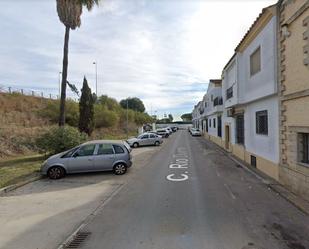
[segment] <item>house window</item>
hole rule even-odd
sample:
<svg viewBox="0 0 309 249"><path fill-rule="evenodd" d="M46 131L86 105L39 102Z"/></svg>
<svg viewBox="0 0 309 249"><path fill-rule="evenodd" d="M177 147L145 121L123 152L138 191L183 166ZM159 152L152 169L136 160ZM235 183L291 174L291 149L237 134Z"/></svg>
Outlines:
<svg viewBox="0 0 309 249"><path fill-rule="evenodd" d="M303 163L309 164L309 133L299 133L298 136L298 147L299 157L299 161Z"/></svg>
<svg viewBox="0 0 309 249"><path fill-rule="evenodd" d="M244 144L244 115L238 115L236 118L236 143L240 144Z"/></svg>
<svg viewBox="0 0 309 249"><path fill-rule="evenodd" d="M250 75L252 76L261 71L261 50L259 46L251 55L250 58Z"/></svg>
<svg viewBox="0 0 309 249"><path fill-rule="evenodd" d="M211 119L209 119L209 127L211 127Z"/></svg>
<svg viewBox="0 0 309 249"><path fill-rule="evenodd" d="M213 121L213 125L215 129L216 127L216 119L214 117Z"/></svg>
<svg viewBox="0 0 309 249"><path fill-rule="evenodd" d="M229 99L233 97L233 86L229 88L226 90L226 99Z"/></svg>
<svg viewBox="0 0 309 249"><path fill-rule="evenodd" d="M223 103L222 97L216 97L214 100L214 106L222 105Z"/></svg>
<svg viewBox="0 0 309 249"><path fill-rule="evenodd" d="M267 110L263 110L265 111L260 111L256 112L256 132L257 134L268 135L268 117Z"/></svg>

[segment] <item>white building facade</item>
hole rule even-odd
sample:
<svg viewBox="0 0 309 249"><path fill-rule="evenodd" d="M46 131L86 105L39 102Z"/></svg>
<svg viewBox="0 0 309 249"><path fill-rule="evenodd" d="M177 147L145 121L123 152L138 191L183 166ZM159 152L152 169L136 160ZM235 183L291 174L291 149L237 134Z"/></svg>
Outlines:
<svg viewBox="0 0 309 249"><path fill-rule="evenodd" d="M258 18L236 48L235 53L223 70L222 77L221 94L217 94L217 88L210 85L207 94L208 100L212 94L214 96L222 96L223 105L219 106L208 106L205 116L207 117L207 129L205 136L236 156L237 157L277 180L279 177L279 112L277 51L277 7L274 5L264 9ZM218 118L221 123L221 131L218 135Z"/></svg>

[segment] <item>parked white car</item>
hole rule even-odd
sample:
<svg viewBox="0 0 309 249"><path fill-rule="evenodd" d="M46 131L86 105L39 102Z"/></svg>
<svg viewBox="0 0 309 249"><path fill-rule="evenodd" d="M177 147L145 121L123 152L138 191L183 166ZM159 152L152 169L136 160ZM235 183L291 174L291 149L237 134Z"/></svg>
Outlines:
<svg viewBox="0 0 309 249"><path fill-rule="evenodd" d="M194 136L201 136L202 135L199 129L195 128L191 128L190 131L191 135Z"/></svg>
<svg viewBox="0 0 309 249"><path fill-rule="evenodd" d="M170 133L167 129L163 128L165 129L159 129L155 131L156 134L161 136L165 138L168 138L170 134Z"/></svg>

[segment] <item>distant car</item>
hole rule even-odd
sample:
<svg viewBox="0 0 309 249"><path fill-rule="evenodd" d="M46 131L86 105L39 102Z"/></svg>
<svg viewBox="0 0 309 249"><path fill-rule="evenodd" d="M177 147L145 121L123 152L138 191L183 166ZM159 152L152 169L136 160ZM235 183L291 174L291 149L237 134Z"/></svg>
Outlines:
<svg viewBox="0 0 309 249"><path fill-rule="evenodd" d="M127 142L130 146L135 148L141 146L153 145L158 146L163 143L162 137L158 135L151 132L146 133L142 134L135 138L128 139Z"/></svg>
<svg viewBox="0 0 309 249"><path fill-rule="evenodd" d="M192 136L201 136L202 135L199 129L193 128L191 128L191 132L190 132Z"/></svg>
<svg viewBox="0 0 309 249"><path fill-rule="evenodd" d="M85 172L108 171L113 171L117 175L125 174L128 168L132 166L131 147L125 141L106 140L97 140L85 143L67 151L51 156L45 161L41 167L41 173L52 179L58 179L63 177L67 174Z"/></svg>
<svg viewBox="0 0 309 249"><path fill-rule="evenodd" d="M178 127L174 126L170 128L173 130L171 131L176 132L178 129Z"/></svg>
<svg viewBox="0 0 309 249"><path fill-rule="evenodd" d="M158 129L157 131L156 129L156 134L161 136L165 138L168 138L170 134L170 132L166 129Z"/></svg>
<svg viewBox="0 0 309 249"><path fill-rule="evenodd" d="M166 127L165 129L170 133L168 134L172 134L173 132L172 128L170 127Z"/></svg>

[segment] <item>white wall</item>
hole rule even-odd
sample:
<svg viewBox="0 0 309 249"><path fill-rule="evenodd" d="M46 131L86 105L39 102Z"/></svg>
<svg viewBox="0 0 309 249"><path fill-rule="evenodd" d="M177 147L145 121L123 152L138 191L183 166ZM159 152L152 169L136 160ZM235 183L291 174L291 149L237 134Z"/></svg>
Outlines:
<svg viewBox="0 0 309 249"><path fill-rule="evenodd" d="M224 107L227 108L237 104L237 59L238 55L235 56L235 57L230 63L224 71L224 77L222 85L222 94L224 102ZM233 86L233 97L227 100L226 97L226 90Z"/></svg>
<svg viewBox="0 0 309 249"><path fill-rule="evenodd" d="M277 48L276 39L276 17L273 17L269 22L259 34L252 42L243 52L244 53L239 53L238 62L238 71L239 99L240 103L244 103L252 101L261 98L261 97L268 96L277 92L277 85L276 81L277 73L277 53L276 46ZM260 46L261 52L261 71L252 76L250 74L250 55Z"/></svg>
<svg viewBox="0 0 309 249"><path fill-rule="evenodd" d="M255 154L271 161L275 163L279 163L279 102L277 96L273 96L265 99L248 104L246 107L244 116L245 120L245 144L246 150ZM268 135L262 135L256 134L256 111L262 111L267 109L268 113Z"/></svg>
<svg viewBox="0 0 309 249"><path fill-rule="evenodd" d="M225 109L222 116L222 139L225 140L225 125L229 124L230 126L230 142L231 144L235 144L235 119L231 117L227 117L227 110Z"/></svg>
<svg viewBox="0 0 309 249"><path fill-rule="evenodd" d="M213 136L217 137L218 134L217 133L218 125L217 114L213 114L213 115L208 116L208 134L212 135ZM214 129L214 120L213 122L214 118L216 121L216 126ZM211 127L209 126L210 118L211 120Z"/></svg>

